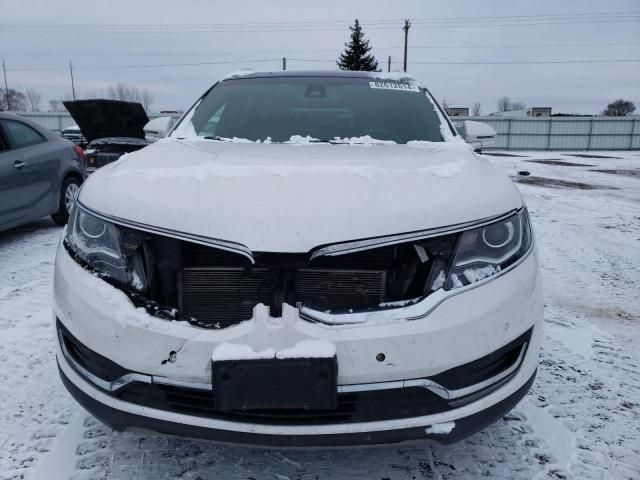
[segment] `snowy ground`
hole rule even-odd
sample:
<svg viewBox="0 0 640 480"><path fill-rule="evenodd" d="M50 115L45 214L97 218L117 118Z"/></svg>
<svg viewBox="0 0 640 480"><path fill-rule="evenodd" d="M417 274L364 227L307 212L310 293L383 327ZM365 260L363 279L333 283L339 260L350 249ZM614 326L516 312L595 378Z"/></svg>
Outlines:
<svg viewBox="0 0 640 480"><path fill-rule="evenodd" d="M583 158L555 152L508 152L522 156L487 156L488 160L505 168L519 183L532 215L543 266L546 300L545 335L538 378L527 398L511 413L491 427L460 444L448 447L414 447L305 452L244 449L163 436L112 433L75 404L60 384L55 366L50 304L51 282L55 245L62 230L46 220L0 235L0 471L0 479L176 479L383 479L462 478L521 479L608 478L614 480L640 478L640 176L640 152L589 153L613 158ZM530 160L551 160L552 164L534 163ZM529 176L517 175L518 170L531 172ZM606 173L593 170L619 170Z"/></svg>

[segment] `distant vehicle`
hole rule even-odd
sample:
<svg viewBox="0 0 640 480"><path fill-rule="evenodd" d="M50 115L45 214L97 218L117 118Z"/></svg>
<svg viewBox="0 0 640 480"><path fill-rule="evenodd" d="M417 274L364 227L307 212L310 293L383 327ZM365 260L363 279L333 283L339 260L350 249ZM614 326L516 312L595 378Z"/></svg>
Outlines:
<svg viewBox="0 0 640 480"><path fill-rule="evenodd" d="M241 444L300 448L395 443L418 440L453 443L499 420L525 396L536 376L543 310L540 270L528 213L518 189L505 174L472 151L478 141L496 133L487 125L468 122L461 136L425 87L405 74L338 71L303 72L279 71L236 74L225 78L203 94L164 139L91 176L82 189L56 256L53 303L57 333L57 359L63 384L81 405L115 430L143 429Z"/></svg>
<svg viewBox="0 0 640 480"><path fill-rule="evenodd" d="M61 135L62 137L67 139L71 141L76 145L80 146L82 148L86 147L87 142L80 129L76 123L62 130Z"/></svg>
<svg viewBox="0 0 640 480"><path fill-rule="evenodd" d="M179 116L164 116L160 117L157 117L144 126L145 139L150 142L153 142L165 137L176 122Z"/></svg>
<svg viewBox="0 0 640 480"><path fill-rule="evenodd" d="M144 126L149 123L149 119L144 109L140 103L115 100L96 99L68 101L63 103L79 127L88 144L85 152L86 156L86 172L90 173L103 166L117 160L124 154L139 150L151 143L145 139Z"/></svg>
<svg viewBox="0 0 640 480"><path fill-rule="evenodd" d="M58 224L63 225L67 222L70 210L85 176L82 162L83 152L80 147L39 125L16 115L0 112L0 231L6 230L48 215Z"/></svg>

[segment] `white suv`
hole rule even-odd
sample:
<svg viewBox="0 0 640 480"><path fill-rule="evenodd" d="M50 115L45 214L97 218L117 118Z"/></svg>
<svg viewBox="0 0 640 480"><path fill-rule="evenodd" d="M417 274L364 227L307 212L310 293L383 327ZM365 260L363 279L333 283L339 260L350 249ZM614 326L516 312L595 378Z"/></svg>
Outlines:
<svg viewBox="0 0 640 480"><path fill-rule="evenodd" d="M84 184L58 251L55 270L54 309L59 346L57 358L62 379L75 399L116 431L132 427L235 443L276 446L331 446L390 443L424 439L450 444L498 420L526 394L535 377L541 329L542 307L540 274L528 213L514 184L462 140L426 88L407 76L359 72L271 72L234 74L217 83L198 100L166 138L100 169Z"/></svg>

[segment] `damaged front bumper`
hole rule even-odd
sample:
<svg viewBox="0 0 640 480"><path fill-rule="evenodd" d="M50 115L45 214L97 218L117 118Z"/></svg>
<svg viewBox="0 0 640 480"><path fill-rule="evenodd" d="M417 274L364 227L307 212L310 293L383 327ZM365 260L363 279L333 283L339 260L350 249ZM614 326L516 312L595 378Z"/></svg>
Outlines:
<svg viewBox="0 0 640 480"><path fill-rule="evenodd" d="M168 322L135 309L124 294L84 270L61 247L55 267L54 308L59 327L58 363L64 383L77 400L98 417L117 430L136 427L233 443L279 446L330 446L385 443L430 439L444 443L456 441L490 424L511 408L526 392L535 375L540 334L541 305L540 280L534 252L518 268L486 284L440 301L428 314L412 321L375 319L361 324L329 325L310 322L301 317L297 309L285 306L281 319L270 317L267 308L257 306L252 320L223 330L202 330L180 322ZM338 372L338 408L331 415L312 412L294 417L284 413L255 416L252 412L220 412L213 409L211 374L211 354L220 343L249 344L256 352L267 347L285 349L304 339L323 339L336 345ZM113 370L96 372L92 365L92 354L115 364ZM432 427L453 424L450 430Z"/></svg>

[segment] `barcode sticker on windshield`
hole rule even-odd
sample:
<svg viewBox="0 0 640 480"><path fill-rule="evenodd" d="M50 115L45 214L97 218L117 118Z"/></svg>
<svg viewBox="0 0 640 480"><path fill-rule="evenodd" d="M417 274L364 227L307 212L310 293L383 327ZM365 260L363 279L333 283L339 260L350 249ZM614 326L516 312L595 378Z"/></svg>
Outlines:
<svg viewBox="0 0 640 480"><path fill-rule="evenodd" d="M405 83L394 82L382 81L370 81L369 83L371 88L397 90L418 92L420 91L418 86Z"/></svg>

